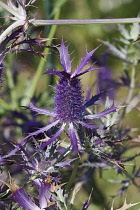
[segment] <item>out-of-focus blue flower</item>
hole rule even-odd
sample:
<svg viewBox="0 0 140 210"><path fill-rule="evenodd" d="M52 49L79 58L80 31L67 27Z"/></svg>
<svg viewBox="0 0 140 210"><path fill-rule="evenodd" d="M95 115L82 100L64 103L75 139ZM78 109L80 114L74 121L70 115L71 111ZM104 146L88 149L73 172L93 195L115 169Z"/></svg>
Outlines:
<svg viewBox="0 0 140 210"><path fill-rule="evenodd" d="M70 139L72 148L75 152L79 152L79 143L83 140L78 137L77 131L80 126L92 129L99 128L94 125L94 121L92 121L92 124L88 124L88 120L92 120L97 119L95 118L105 117L106 115L116 111L117 108L113 104L108 108L100 113L90 114L85 109L94 104L94 102L98 100L102 93L100 93L94 96L88 101L85 102L82 93L82 89L79 77L80 76L88 72L93 70L98 69L91 66L86 67L93 54L97 48L90 52L86 52L85 57L81 60L80 64L72 74L71 68L71 64L70 55L68 52L68 46L65 46L63 39L61 45L56 47L59 52L60 56L60 62L63 68L63 71L53 70L49 70L44 74L51 74L59 76L60 78L56 87L54 101L54 111L50 111L45 109L39 108L35 106L31 103L27 108L40 114L48 115L57 119L50 124L42 128L35 132L29 134L26 138L37 135L47 131L53 127L58 125L59 130L50 138L40 146L39 150L43 149L46 146L50 144L57 139L66 128L68 125L68 135ZM82 71L83 69L84 67L84 71Z"/></svg>
<svg viewBox="0 0 140 210"><path fill-rule="evenodd" d="M98 89L101 91L109 90L104 93L106 94L103 94L101 98L104 100L102 101L105 101L107 96L108 96L110 100L114 100L115 92L114 88L116 85L113 79L112 80L112 76L110 70L106 67L102 68L101 68L98 73Z"/></svg>
<svg viewBox="0 0 140 210"><path fill-rule="evenodd" d="M114 100L115 92L114 88L115 88L117 84L115 80L113 78L110 70L107 66L107 58L109 55L109 53L108 52L104 52L101 57L101 58L97 60L98 59L97 58L93 56L92 59L94 63L95 59L96 61L97 59L96 66L97 64L100 68L97 75L97 87L98 91L105 91L105 92L101 97L102 100L105 101L106 101L106 97L108 96L110 100Z"/></svg>
<svg viewBox="0 0 140 210"><path fill-rule="evenodd" d="M35 118L37 117L33 115L29 118L26 114L25 116L25 113L14 111L10 111L12 112L9 112L7 116L6 115L2 125L3 127L3 131L4 131L10 127L14 129L13 130L17 127L20 127L22 129L22 133L25 133L34 132L36 127L37 128L44 126L44 124L40 121ZM46 137L43 134L36 137L39 138L41 138L39 139ZM8 140L9 142L9 134L8 136L4 135L5 140ZM11 138L14 138L14 135L12 135ZM18 119L20 119L20 123L19 124Z"/></svg>

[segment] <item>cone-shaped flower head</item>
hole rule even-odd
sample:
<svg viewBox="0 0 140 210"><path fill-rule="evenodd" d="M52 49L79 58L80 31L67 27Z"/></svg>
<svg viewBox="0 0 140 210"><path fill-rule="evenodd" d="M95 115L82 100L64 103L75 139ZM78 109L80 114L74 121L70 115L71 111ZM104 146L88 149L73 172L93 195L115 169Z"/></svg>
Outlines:
<svg viewBox="0 0 140 210"><path fill-rule="evenodd" d="M54 112L36 107L31 103L28 108L41 114L50 115L56 118L56 121L42 128L35 132L29 134L27 137L34 136L47 131L52 127L57 125L57 124L61 125L58 131L51 138L41 145L40 149L41 149L48 145L59 137L62 132L65 128L66 124L68 125L69 129L69 135L71 142L72 147L74 151L78 152L78 145L80 140L76 131L79 124L90 129L94 129L98 128L97 126L85 123L85 119L90 119L91 120L95 118L104 117L112 112L116 111L116 107L112 106L100 113L96 114L87 114L86 108L94 104L95 100L96 102L102 94L102 92L94 96L88 101L84 103L84 98L82 95L82 89L79 77L80 76L90 71L97 69L91 66L87 68L86 67L93 54L97 48L90 52L86 52L85 57L81 60L80 64L72 74L71 67L70 55L68 52L68 46L65 46L63 39L61 45L56 47L59 52L60 56L60 62L63 68L63 71L53 70L49 70L44 74L53 74L59 76L60 78L56 87L54 101ZM84 71L82 71L83 69L84 67Z"/></svg>
<svg viewBox="0 0 140 210"><path fill-rule="evenodd" d="M82 118L83 106L83 100L81 87L80 80L77 78L68 78L62 77L56 87L55 96L54 101L55 101L54 105L56 114L57 114L58 119L64 122L73 122L78 120Z"/></svg>

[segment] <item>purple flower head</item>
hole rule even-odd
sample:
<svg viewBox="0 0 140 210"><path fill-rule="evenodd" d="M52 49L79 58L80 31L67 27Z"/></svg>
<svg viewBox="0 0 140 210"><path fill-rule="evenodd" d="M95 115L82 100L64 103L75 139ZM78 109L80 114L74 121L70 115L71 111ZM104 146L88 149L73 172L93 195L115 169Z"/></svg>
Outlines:
<svg viewBox="0 0 140 210"><path fill-rule="evenodd" d="M111 71L107 66L107 59L109 55L109 52L105 51L102 55L100 59L98 59L97 63L96 61L96 66L97 64L100 68L101 67L99 71L98 70L97 80L98 84L97 85L98 90L102 91L106 91L101 97L102 100L105 101L106 101L106 97L108 96L110 100L113 100L115 95L115 91L114 88L115 88L117 83L116 83L112 77ZM92 61L96 60L96 57L92 56ZM110 91L107 91L108 90Z"/></svg>
<svg viewBox="0 0 140 210"><path fill-rule="evenodd" d="M116 84L112 77L110 69L106 67L105 67L101 69L100 69L98 73L98 89L101 91L110 90L105 92L107 93L103 95L102 96L103 101L107 100L106 99L106 96L108 96L110 100L113 100L114 98L115 93L114 88L116 85Z"/></svg>
<svg viewBox="0 0 140 210"><path fill-rule="evenodd" d="M68 126L68 137L70 138L72 149L76 152L80 151L79 150L78 146L81 140L78 135L77 132L78 127L80 126L92 129L97 129L97 126L93 125L93 120L90 125L87 122L89 119L92 120L96 118L105 117L106 115L116 111L116 107L112 105L107 109L102 112L94 114L87 114L86 108L94 104L94 102L98 100L101 94L101 92L95 96L93 96L90 100L85 102L82 94L82 90L81 83L79 77L80 76L88 72L99 68L92 67L94 66L87 67L87 65L90 60L92 55L98 47L90 52L86 52L85 57L81 61L79 65L73 73L71 69L71 64L70 55L68 51L68 46L65 46L63 39L61 45L54 47L59 51L60 57L60 62L63 68L63 71L53 70L49 70L44 74L51 74L59 76L60 78L56 87L54 99L54 112L36 107L31 103L27 108L38 113L52 116L56 118L56 120L50 124L42 128L35 132L29 134L26 138L37 135L40 133L48 131L51 127L57 126L59 127L58 131L48 140L40 146L40 150L41 149L55 141Z"/></svg>

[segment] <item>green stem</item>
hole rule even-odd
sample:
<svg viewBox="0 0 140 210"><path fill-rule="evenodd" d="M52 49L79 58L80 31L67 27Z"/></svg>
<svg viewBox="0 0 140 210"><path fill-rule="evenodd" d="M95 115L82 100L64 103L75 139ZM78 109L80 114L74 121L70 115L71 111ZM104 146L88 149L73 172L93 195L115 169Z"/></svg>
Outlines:
<svg viewBox="0 0 140 210"><path fill-rule="evenodd" d="M39 64L37 68L37 70L32 82L31 83L31 84L28 94L24 100L23 102L24 106L28 105L28 104L30 100L33 96L35 92L38 82L43 71L43 67L45 64L46 60L45 58L41 58ZM51 38L49 39L51 40L47 41L47 45L51 45L52 41L52 39L56 31L56 27L58 26L54 25L51 28L50 32L47 38ZM56 14L54 18L56 19L59 18L60 10L56 13ZM49 52L49 48L45 48L43 52L44 54L45 52L45 54ZM47 59L47 54L46 57Z"/></svg>
<svg viewBox="0 0 140 210"><path fill-rule="evenodd" d="M44 25L73 25L94 24L114 24L123 23L121 24L128 23L140 23L140 18L117 18L115 19L69 19L53 20L34 20L36 19L29 20L29 22L37 26Z"/></svg>
<svg viewBox="0 0 140 210"><path fill-rule="evenodd" d="M78 168L80 160L79 157L76 161L75 159L75 162L73 170L70 178L66 188L66 194L70 192L72 184L74 183Z"/></svg>
<svg viewBox="0 0 140 210"><path fill-rule="evenodd" d="M126 102L127 104L130 103L130 102L132 98L135 86L135 79L136 73L135 66L132 66L131 79L130 89Z"/></svg>
<svg viewBox="0 0 140 210"><path fill-rule="evenodd" d="M11 105L6 102L2 99L0 97L0 102L1 108L2 106L4 110L11 110L12 106L11 108Z"/></svg>
<svg viewBox="0 0 140 210"><path fill-rule="evenodd" d="M15 88L15 86L12 73L10 68L8 64L8 68L6 70L7 81L10 92L11 101L11 105L14 111L15 110L18 108L17 102L17 98ZM12 55L9 55L8 58L9 59L8 63L11 63L11 57L10 56Z"/></svg>
<svg viewBox="0 0 140 210"><path fill-rule="evenodd" d="M120 116L120 132L123 124L123 120L126 114L127 112L128 114L127 109L127 104L128 106L133 96L135 85L135 79L136 73L135 66L132 66L131 76L131 80L130 87L127 99L126 100L126 107L124 107L122 112Z"/></svg>

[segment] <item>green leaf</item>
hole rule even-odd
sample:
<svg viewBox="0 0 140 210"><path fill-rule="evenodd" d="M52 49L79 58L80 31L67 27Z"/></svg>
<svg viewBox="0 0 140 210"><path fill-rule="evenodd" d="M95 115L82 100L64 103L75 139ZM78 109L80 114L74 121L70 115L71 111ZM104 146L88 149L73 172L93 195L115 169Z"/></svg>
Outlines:
<svg viewBox="0 0 140 210"><path fill-rule="evenodd" d="M76 184L73 190L71 199L70 204L74 204L74 201L77 194L81 188L83 184L83 182L80 182Z"/></svg>
<svg viewBox="0 0 140 210"><path fill-rule="evenodd" d="M114 45L106 41L100 40L99 41L109 48L109 50L115 54L117 56L124 60L127 60L127 56L122 52Z"/></svg>
<svg viewBox="0 0 140 210"><path fill-rule="evenodd" d="M131 26L130 32L130 36L133 41L136 41L138 39L139 35L139 23L133 23Z"/></svg>
<svg viewBox="0 0 140 210"><path fill-rule="evenodd" d="M50 15L51 17L56 14L57 11L61 8L64 3L66 3L67 0L59 0L55 1L54 7L52 13Z"/></svg>
<svg viewBox="0 0 140 210"><path fill-rule="evenodd" d="M124 38L128 40L131 39L130 35L128 31L124 26L125 25L119 24L118 23L118 28Z"/></svg>

